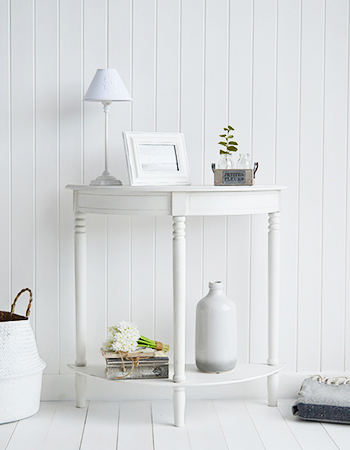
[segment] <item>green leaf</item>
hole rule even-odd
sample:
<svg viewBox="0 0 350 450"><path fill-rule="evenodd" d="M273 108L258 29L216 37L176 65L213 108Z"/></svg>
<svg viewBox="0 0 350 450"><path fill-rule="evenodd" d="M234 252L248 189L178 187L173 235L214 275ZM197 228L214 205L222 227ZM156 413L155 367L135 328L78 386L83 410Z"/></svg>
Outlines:
<svg viewBox="0 0 350 450"><path fill-rule="evenodd" d="M234 141L230 141L229 144L230 145L238 145L238 143Z"/></svg>
<svg viewBox="0 0 350 450"><path fill-rule="evenodd" d="M226 131L230 130L227 128L226 128L222 128Z"/></svg>
<svg viewBox="0 0 350 450"><path fill-rule="evenodd" d="M232 126L228 125L228 129L230 130L234 130L234 128Z"/></svg>
<svg viewBox="0 0 350 450"><path fill-rule="evenodd" d="M221 137L226 137L226 134L221 134L223 135L218 135Z"/></svg>
<svg viewBox="0 0 350 450"><path fill-rule="evenodd" d="M234 136L233 135L229 135L229 136L226 137L228 138L233 138Z"/></svg>
<svg viewBox="0 0 350 450"><path fill-rule="evenodd" d="M230 154L230 152L228 151L222 150L221 148L220 153L221 154Z"/></svg>
<svg viewBox="0 0 350 450"><path fill-rule="evenodd" d="M227 146L227 143L225 142L218 142L218 144L222 145Z"/></svg>
<svg viewBox="0 0 350 450"><path fill-rule="evenodd" d="M233 146L227 146L227 149L231 151L237 151L238 150L237 147Z"/></svg>

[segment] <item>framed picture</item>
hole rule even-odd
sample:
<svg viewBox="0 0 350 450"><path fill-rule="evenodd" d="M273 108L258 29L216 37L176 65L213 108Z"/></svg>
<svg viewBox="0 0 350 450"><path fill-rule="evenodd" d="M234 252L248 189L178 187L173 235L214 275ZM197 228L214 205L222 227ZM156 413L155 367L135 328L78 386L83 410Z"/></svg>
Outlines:
<svg viewBox="0 0 350 450"><path fill-rule="evenodd" d="M123 132L124 144L131 186L154 185L190 185L189 168L183 133Z"/></svg>

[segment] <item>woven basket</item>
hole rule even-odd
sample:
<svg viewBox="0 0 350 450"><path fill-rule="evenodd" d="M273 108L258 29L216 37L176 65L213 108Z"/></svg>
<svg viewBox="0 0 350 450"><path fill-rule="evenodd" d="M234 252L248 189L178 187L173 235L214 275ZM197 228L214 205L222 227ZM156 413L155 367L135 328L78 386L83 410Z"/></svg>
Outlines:
<svg viewBox="0 0 350 450"><path fill-rule="evenodd" d="M11 307L11 312L0 311L0 424L20 420L33 415L39 411L42 380L42 374L45 367L45 363L39 356L34 335L28 320L33 297L30 289L26 288L18 293ZM14 313L16 302L21 294L27 291L29 292L30 298L25 317Z"/></svg>

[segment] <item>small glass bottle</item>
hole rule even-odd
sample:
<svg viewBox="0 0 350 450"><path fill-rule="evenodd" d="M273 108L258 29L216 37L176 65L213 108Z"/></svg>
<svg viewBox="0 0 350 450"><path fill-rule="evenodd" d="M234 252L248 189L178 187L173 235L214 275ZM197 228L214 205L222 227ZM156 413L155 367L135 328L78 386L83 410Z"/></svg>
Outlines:
<svg viewBox="0 0 350 450"><path fill-rule="evenodd" d="M223 291L223 283L219 281L209 283L209 293L203 299L198 302L196 309L196 337L195 346L196 364L198 369L203 372L212 373L217 373L229 371L235 367L237 358L237 337L236 308L234 302L227 297Z"/></svg>
<svg viewBox="0 0 350 450"><path fill-rule="evenodd" d="M234 162L233 162L231 154L222 154L220 159L218 163L218 169L234 169Z"/></svg>
<svg viewBox="0 0 350 450"><path fill-rule="evenodd" d="M252 162L249 154L239 154L239 158L237 162L237 168L240 169L253 169L253 164Z"/></svg>

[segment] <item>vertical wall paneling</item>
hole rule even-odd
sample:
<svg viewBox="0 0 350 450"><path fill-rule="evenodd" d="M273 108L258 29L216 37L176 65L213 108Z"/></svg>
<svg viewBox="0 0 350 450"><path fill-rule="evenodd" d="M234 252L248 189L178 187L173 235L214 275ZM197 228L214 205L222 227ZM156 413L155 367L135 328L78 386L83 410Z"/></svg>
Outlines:
<svg viewBox="0 0 350 450"><path fill-rule="evenodd" d="M136 131L155 131L156 103L156 0L133 0L133 80L133 129Z"/></svg>
<svg viewBox="0 0 350 450"><path fill-rule="evenodd" d="M179 131L180 64L181 22L180 23L181 3L177 0L171 0L165 3L161 1L156 2L156 103L156 120L155 129L160 132L175 132ZM154 338L172 345L173 341L172 326L172 316L173 306L172 297L173 293L172 284L172 217L155 217L155 267L154 271L155 285L155 304L154 319L155 323Z"/></svg>
<svg viewBox="0 0 350 450"><path fill-rule="evenodd" d="M58 25L57 2L47 2L40 0L36 0L35 7L35 35L36 39L35 50L35 136L35 224L36 284L35 289L37 310L36 314L37 320L36 336L39 341L46 344L41 349L41 355L46 362L47 366L46 372L56 372L58 368L58 297L59 293L58 278L58 147L58 77Z"/></svg>
<svg viewBox="0 0 350 450"><path fill-rule="evenodd" d="M109 37L108 42L109 67L117 69L125 85L132 96L132 25L132 3L128 0L117 1L109 1L108 22ZM126 161L123 143L122 131L127 131L131 129L131 113L133 102L116 102L112 104L109 115L109 162L110 172L125 185L129 184L127 170Z"/></svg>
<svg viewBox="0 0 350 450"><path fill-rule="evenodd" d="M170 344L171 348L173 343L172 317L173 307L172 269L172 218L160 216L156 218L155 227L155 269L154 267L155 289L154 322L155 323L154 332L154 339L158 340L164 343Z"/></svg>
<svg viewBox="0 0 350 450"><path fill-rule="evenodd" d="M107 324L107 243L107 218L103 215L89 215L87 222L88 234L88 263L87 267L88 279L87 293L88 299L88 329L89 349L91 353L87 356L93 361L96 357L96 362L100 362L101 358L99 350L101 343L105 336ZM85 93L97 69L107 67L107 1L91 0L84 0L84 93ZM84 102L84 182L88 184L104 171L104 115L102 103L97 102Z"/></svg>
<svg viewBox="0 0 350 450"><path fill-rule="evenodd" d="M220 139L219 134L222 134L223 127L227 126L228 114L228 32L229 2L226 0L219 0L215 2L206 1L205 46L205 124L204 132L205 140L205 155L204 164L205 184L209 185L213 185L213 173L210 165L218 160L220 146L217 144Z"/></svg>
<svg viewBox="0 0 350 450"><path fill-rule="evenodd" d="M191 184L196 185L203 185L204 175L204 95L205 35L205 3L201 0L181 1L181 45L180 66L181 70L180 111L180 129L185 135L187 151L190 168ZM186 221L187 257L186 318L186 362L194 362L195 345L194 338L196 305L203 295L202 277L203 273L203 219L199 217L190 217Z"/></svg>
<svg viewBox="0 0 350 450"><path fill-rule="evenodd" d="M345 266L346 206L346 172L347 150L347 98L345 94L347 90L348 80L347 76L348 36L347 19L348 1L340 1L336 2L326 1L325 44L325 94L324 139L323 230L322 289L322 339L321 370L326 371L334 370L341 371L344 367L344 324L343 320L345 308ZM336 271L332 270L338 263L340 265ZM332 151L337 147L337 152ZM334 341L339 344L334 346Z"/></svg>
<svg viewBox="0 0 350 450"><path fill-rule="evenodd" d="M11 151L11 167L12 229L11 256L12 268L12 296L16 294L22 287L35 288L35 274L34 227L35 223L34 200L34 173L35 169L34 152L35 141L34 92L35 71L34 38L34 5L32 1L19 1L13 0L11 4L11 122L11 140L12 144ZM35 313L36 307L34 302L31 315L31 324L35 329ZM26 311L22 299L20 312Z"/></svg>
<svg viewBox="0 0 350 450"><path fill-rule="evenodd" d="M240 2L230 1L229 55L229 72L228 121L230 125L234 127L234 137L238 145L238 151L233 157L236 162L240 153L251 153L251 130L252 73L253 1ZM250 311L250 248L251 221L249 216L228 217L227 236L227 294L236 302L238 322L238 357L240 361L247 361L249 357L249 333ZM259 172L256 179L259 183Z"/></svg>
<svg viewBox="0 0 350 450"><path fill-rule="evenodd" d="M156 27L157 33L156 76L156 131L172 132L179 131L179 91L180 85L179 81L180 43L180 2L177 0L170 0L166 2L157 1L157 22Z"/></svg>
<svg viewBox="0 0 350 450"><path fill-rule="evenodd" d="M59 5L59 152L59 205L60 209L59 224L59 278L60 282L59 291L60 355L60 372L68 372L67 364L75 360L75 346L71 343L75 341L74 328L75 324L74 289L74 220L72 210L72 192L65 189L66 184L83 184L81 177L83 163L82 158L82 113L83 109L82 96L83 88L82 81L83 77L82 64L82 32L83 28L82 19L83 9L81 1L73 3L69 0L60 0Z"/></svg>
<svg viewBox="0 0 350 450"><path fill-rule="evenodd" d="M107 325L111 326L122 320L131 320L130 316L131 290L130 286L131 266L131 220L130 216L112 216L108 218L108 298L108 316Z"/></svg>
<svg viewBox="0 0 350 450"><path fill-rule="evenodd" d="M155 240L154 234L155 228L155 218L144 216L132 216L132 246L131 250L132 264L131 280L132 308L131 320L137 324L142 335L150 337L154 335L154 324L155 284L154 276L155 258L154 248Z"/></svg>
<svg viewBox="0 0 350 450"><path fill-rule="evenodd" d="M10 277L11 245L11 205L10 201L11 189L10 191L11 179L10 165L11 159L11 152L10 93L11 82L10 77L10 2L0 2L0 58L2 62L0 66L0 114L2 118L0 122L0 144L2 149L1 156L0 172L1 186L0 206L2 212L0 220L0 227L2 231L0 241L1 256L0 263L0 284L2 291L0 298L0 310L9 310L11 300L11 281Z"/></svg>
<svg viewBox="0 0 350 450"><path fill-rule="evenodd" d="M136 131L155 131L156 109L156 58L157 46L156 16L157 12L155 0L134 0L133 5L133 107L132 127ZM154 249L155 217L135 216L132 221L132 320L139 325L141 331L145 336L154 334L154 315L153 311L155 299L155 285L154 274L155 260Z"/></svg>
<svg viewBox="0 0 350 450"><path fill-rule="evenodd" d="M254 28L252 85L252 153L254 161L259 161L258 184L273 184L275 180L275 162L276 86L277 9L277 0L269 0L263 3L254 1L254 14L253 18ZM263 215L252 217L251 275L252 279L251 298L251 361L264 361L267 353L267 329L261 330L260 323L267 323L267 268L265 263L267 255L267 217Z"/></svg>
<svg viewBox="0 0 350 450"><path fill-rule="evenodd" d="M201 0L189 0L181 2L181 54L180 58L181 75L180 108L180 130L185 134L187 151L189 162L191 179L192 185L199 185L203 184L204 176L204 144L203 140L204 132L204 125L203 121L204 113L203 109L204 105L204 45L205 13L204 2Z"/></svg>
<svg viewBox="0 0 350 450"><path fill-rule="evenodd" d="M110 326L122 320L130 320L131 306L131 285L130 281L131 271L131 218L127 216L108 216L108 244L107 248L108 266L108 325ZM129 91L132 95L132 10L132 2L125 0L116 2L109 1L108 19L109 23L109 36L108 43L109 67L117 69ZM111 173L121 180L124 185L129 184L122 135L122 131L131 130L131 118L132 102L114 102L110 113L109 140Z"/></svg>
<svg viewBox="0 0 350 450"><path fill-rule="evenodd" d="M198 302L208 291L208 289L203 289L203 221L201 217L189 217L186 221L186 245L187 271L186 275L187 279L186 294L186 362L193 364L195 352L195 320L196 306Z"/></svg>
<svg viewBox="0 0 350 450"><path fill-rule="evenodd" d="M297 352L298 356L297 367L298 371L320 370L321 299L322 223L323 142L323 105L324 63L324 2L308 0L303 0L301 16L301 80L300 131L299 206L299 241L298 276L299 280L298 307L298 328L297 333L298 345Z"/></svg>
<svg viewBox="0 0 350 450"><path fill-rule="evenodd" d="M233 300L237 309L237 330L238 352L237 357L239 362L248 362L249 358L249 336L250 314L250 306L249 302L250 294L250 230L249 221L247 216L237 216L229 219L227 229L227 271L226 292L229 298Z"/></svg>
<svg viewBox="0 0 350 450"><path fill-rule="evenodd" d="M225 291L227 287L226 282L227 242L227 223L224 217L209 216L204 219L204 233L203 240L204 244L203 251L203 290L205 294L208 290L208 282L219 280L223 282Z"/></svg>
<svg viewBox="0 0 350 450"><path fill-rule="evenodd" d="M278 2L278 23L282 25L278 27L277 80L277 102L276 121L277 125L276 136L276 183L288 187L283 192L283 204L281 216L281 253L289 256L281 261L281 294L280 319L283 324L280 331L280 359L289 363L288 370L296 370L297 287L298 227L298 173L299 169L300 81L300 22L301 2Z"/></svg>
<svg viewBox="0 0 350 450"><path fill-rule="evenodd" d="M347 275L350 265L350 189L349 177L350 171L350 160L349 156L350 140L350 113L349 109L350 101L350 87L349 83L350 65L350 41L349 37L350 23L350 8L348 5L347 19L348 17L348 38L347 42L348 46L348 50L347 81L348 79L347 88L347 174L346 178L347 182L346 189L346 252L345 271ZM350 312L350 277L346 276L345 292L346 296L346 301L344 318L345 330L344 364L344 371L350 371L350 331L348 327Z"/></svg>
<svg viewBox="0 0 350 450"><path fill-rule="evenodd" d="M204 135L205 139L204 178L205 184L213 185L213 173L211 167L211 162L217 162L219 155L219 142L223 127L227 126L228 114L228 34L229 1L221 0L214 3L210 1L206 2L205 49L205 83L204 87L205 109ZM226 256L227 218L220 217L204 217L203 280L203 293L208 292L208 281L222 280L226 290Z"/></svg>

